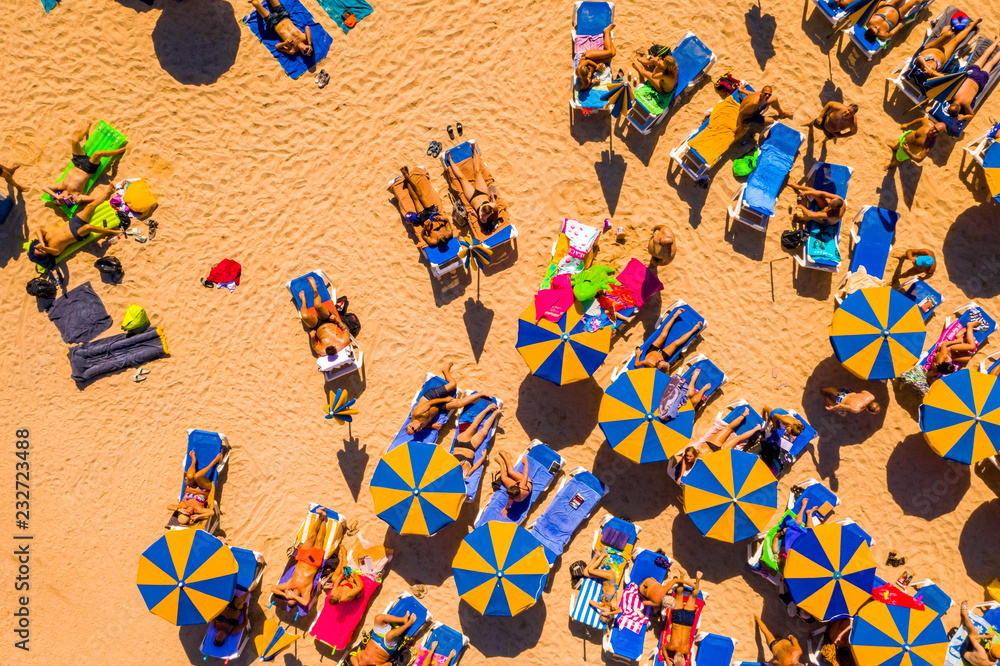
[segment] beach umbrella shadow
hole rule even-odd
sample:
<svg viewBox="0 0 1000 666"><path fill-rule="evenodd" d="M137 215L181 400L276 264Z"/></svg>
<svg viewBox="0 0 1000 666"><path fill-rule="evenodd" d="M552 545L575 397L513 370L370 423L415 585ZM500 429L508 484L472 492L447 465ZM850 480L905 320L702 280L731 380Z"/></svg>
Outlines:
<svg viewBox="0 0 1000 666"><path fill-rule="evenodd" d="M974 510L966 521L959 538L958 546L968 576L979 585L984 585L994 578L1000 570L1000 532L995 528L1000 522L1000 499L983 504Z"/></svg>
<svg viewBox="0 0 1000 666"><path fill-rule="evenodd" d="M514 617L492 616L483 616L463 599L459 604L458 613L461 630L481 654L488 658L499 657L513 658L534 647L539 641L545 622L547 612L545 603L540 601Z"/></svg>
<svg viewBox="0 0 1000 666"><path fill-rule="evenodd" d="M947 514L956 509L971 484L971 470L969 466L946 460L934 453L924 440L923 435L918 433L907 437L895 447L886 464L886 480L887 488L898 506L902 509L905 515L911 515L930 521Z"/></svg>
<svg viewBox="0 0 1000 666"><path fill-rule="evenodd" d="M776 54L773 44L777 23L775 17L770 14L763 14L760 4L751 6L745 17L746 28L751 41L751 46L759 66L762 70L769 59Z"/></svg>
<svg viewBox="0 0 1000 666"><path fill-rule="evenodd" d="M463 315L463 319L475 359L478 363L484 349L495 315L493 311L477 300L470 297L465 301L465 311Z"/></svg>
<svg viewBox="0 0 1000 666"><path fill-rule="evenodd" d="M605 198L610 216L614 217L620 196L627 165L622 155L614 152L610 149L602 152L600 161L595 162L595 170Z"/></svg>
<svg viewBox="0 0 1000 666"><path fill-rule="evenodd" d="M352 494L354 501L358 500L368 462L371 457L367 450L367 445L362 446L358 437L349 436L343 440L345 446L337 452L338 463L348 487Z"/></svg>
<svg viewBox="0 0 1000 666"><path fill-rule="evenodd" d="M995 207L992 202L969 207L959 214L949 228L942 246L942 255L950 278L967 298L992 298L1000 294L1000 237L995 231L994 214Z"/></svg>
<svg viewBox="0 0 1000 666"><path fill-rule="evenodd" d="M208 85L214 83L234 65L241 37L239 24L233 14L233 6L221 0L187 0L183 3L167 2L162 4L162 12L152 32L154 50L163 70L180 83L187 85Z"/></svg>

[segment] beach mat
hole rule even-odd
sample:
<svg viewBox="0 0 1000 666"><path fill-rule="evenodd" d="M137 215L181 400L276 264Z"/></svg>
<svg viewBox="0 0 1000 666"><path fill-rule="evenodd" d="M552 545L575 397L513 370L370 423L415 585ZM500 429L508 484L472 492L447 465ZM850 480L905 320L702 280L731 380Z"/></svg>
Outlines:
<svg viewBox="0 0 1000 666"><path fill-rule="evenodd" d="M84 151L87 155L91 155L98 151L116 150L127 144L127 138L103 120L100 120L90 133L84 147ZM107 168L114 157L106 157L101 160L98 171L89 178L84 193L89 193L93 188L99 178ZM68 216L72 216L82 205L77 204L73 206L60 206L61 210ZM61 183L74 166L71 161L56 182ZM47 194L42 194L42 200L48 203L54 201L52 197Z"/></svg>
<svg viewBox="0 0 1000 666"><path fill-rule="evenodd" d="M346 26L342 17L345 10L350 10L355 16L358 22L372 14L374 10L369 3L364 0L318 0L319 4L341 29L346 35L350 29Z"/></svg>
<svg viewBox="0 0 1000 666"><path fill-rule="evenodd" d="M297 79L327 56L333 39L324 28L316 22L310 12L297 0L286 0L280 4L289 12L292 21L303 33L307 26L310 28L314 52L309 56L300 55L292 58L278 51L275 47L282 41L275 31L267 29L261 16L255 11L244 17L243 21L274 57L290 78ZM270 10L270 4L265 5Z"/></svg>

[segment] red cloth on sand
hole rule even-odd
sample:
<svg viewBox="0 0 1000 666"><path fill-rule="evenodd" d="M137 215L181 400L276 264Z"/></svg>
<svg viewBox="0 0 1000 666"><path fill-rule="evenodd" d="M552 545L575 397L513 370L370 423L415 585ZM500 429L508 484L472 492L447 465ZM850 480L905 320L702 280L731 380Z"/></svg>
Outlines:
<svg viewBox="0 0 1000 666"><path fill-rule="evenodd" d="M235 282L236 286L240 284L241 270L241 264L232 260L228 258L224 259L210 271L207 280L220 284Z"/></svg>

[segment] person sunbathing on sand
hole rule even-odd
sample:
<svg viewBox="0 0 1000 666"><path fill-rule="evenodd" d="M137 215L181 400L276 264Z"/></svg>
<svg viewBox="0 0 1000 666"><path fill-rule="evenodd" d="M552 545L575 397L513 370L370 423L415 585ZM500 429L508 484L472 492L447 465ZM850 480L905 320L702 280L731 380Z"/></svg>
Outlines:
<svg viewBox="0 0 1000 666"><path fill-rule="evenodd" d="M668 640L662 642L660 649L661 660L665 663L681 666L685 664L690 653L692 632L696 617L696 605L703 573L698 571L694 581L693 591L684 600L685 590L684 585L687 580L682 576L669 582L666 587L677 585L674 600L674 606L670 611L671 630Z"/></svg>
<svg viewBox="0 0 1000 666"><path fill-rule="evenodd" d="M611 61L616 54L616 50L612 38L611 31L616 25L613 23L603 30L604 44L604 49L589 49L583 53L576 68L577 86L579 90L585 91L600 83L597 73L604 71L610 65Z"/></svg>
<svg viewBox="0 0 1000 666"><path fill-rule="evenodd" d="M113 236L121 233L119 229L109 229L99 226L93 226L89 224L98 205L109 199L114 192L114 187L109 185L100 198L92 200L66 223L47 230L39 229L34 232L35 238L30 241L27 253L29 260L48 270L53 270L56 265L56 258L74 243L86 239L92 232L102 236Z"/></svg>
<svg viewBox="0 0 1000 666"><path fill-rule="evenodd" d="M411 412L411 421L406 426L406 432L412 435L428 427L440 431L442 424L432 423L440 413L442 406L447 412L470 404L481 398L492 398L487 394L476 392L462 398L456 398L457 383L450 372L453 363L449 362L444 365L441 370L447 383L430 389L421 396Z"/></svg>
<svg viewBox="0 0 1000 666"><path fill-rule="evenodd" d="M802 655L803 651L796 637L790 635L786 638L777 639L768 629L760 616L755 616L755 621L766 641L768 646L772 653L772 659L769 663L775 666L797 666Z"/></svg>
<svg viewBox="0 0 1000 666"><path fill-rule="evenodd" d="M310 56L313 52L310 26L305 26L304 33L292 22L289 12L280 4L279 0L268 0L268 4L271 8L270 12L263 7L261 0L248 0L264 21L266 27L276 33L283 41L274 46L278 51L293 58L298 55Z"/></svg>
<svg viewBox="0 0 1000 666"><path fill-rule="evenodd" d="M72 167L59 184L55 183L42 186L43 191L54 199L58 204L69 206L80 204L85 204L98 200L95 196L84 194L91 177L99 172L101 160L107 157L120 156L126 151L126 147L108 151L98 151L88 157L86 153L84 147L89 137L89 127L85 127L73 135L71 142L72 160Z"/></svg>
<svg viewBox="0 0 1000 666"><path fill-rule="evenodd" d="M509 509L515 502L530 501L533 486L529 476L529 456L522 458L523 470L518 472L510 459L509 455L504 452L499 452L495 459L501 464L500 481L508 494L508 502L500 514L506 518Z"/></svg>
<svg viewBox="0 0 1000 666"><path fill-rule="evenodd" d="M957 33L949 26L937 37L928 43L915 58L915 62L918 68L928 74L937 74L951 58L955 50L976 27L981 23L982 19L978 19L974 22L970 21L964 29Z"/></svg>
<svg viewBox="0 0 1000 666"><path fill-rule="evenodd" d="M312 596L314 579L317 572L323 567L325 560L325 544L327 529L327 513L325 508L319 508L316 513L317 518L310 527L309 531L302 543L298 545L295 555L295 564L292 576L287 582L274 585L271 589L272 594L286 599L289 607L293 608L300 603L305 609L309 606Z"/></svg>
<svg viewBox="0 0 1000 666"><path fill-rule="evenodd" d="M670 359L678 349L682 348L692 337L700 331L703 326L703 322L698 322L688 331L672 343L666 344L669 333L683 311L684 307L679 307L673 313L660 334L653 342L643 357L641 347L636 347L636 368L654 368L669 373Z"/></svg>
<svg viewBox="0 0 1000 666"><path fill-rule="evenodd" d="M198 470L196 455L194 451L189 452L190 465L185 474L185 490L180 502L176 504L170 504L167 508L171 511L177 513L178 524L185 525L193 524L214 514L214 510L207 507L208 496L213 487L213 482L206 477L222 459L226 450L228 450L228 443L224 441L223 452L219 454L203 469Z"/></svg>
<svg viewBox="0 0 1000 666"><path fill-rule="evenodd" d="M478 462L474 462L476 452L487 438L494 423L501 413L496 403L491 403L470 423L459 423L458 432L452 454L460 463L464 477L468 477L487 462L488 456L484 455Z"/></svg>
<svg viewBox="0 0 1000 666"><path fill-rule="evenodd" d="M874 13L865 25L865 39L869 42L873 42L877 39L888 40L900 30L904 23L904 17L914 8L920 5L923 0L883 0L877 6Z"/></svg>
<svg viewBox="0 0 1000 666"><path fill-rule="evenodd" d="M804 224L810 221L821 222L827 224L836 224L843 218L846 201L838 195L812 188L807 186L789 182L790 187L797 193L799 203L792 210L791 221L793 225ZM808 206L813 201L820 210L811 210Z"/></svg>
<svg viewBox="0 0 1000 666"><path fill-rule="evenodd" d="M827 403L826 410L835 411L842 416L849 412L856 414L866 411L873 414L878 414L881 410L881 406L875 400L875 396L868 391L853 392L845 388L828 387L820 389Z"/></svg>
<svg viewBox="0 0 1000 666"><path fill-rule="evenodd" d="M415 614L408 612L402 617L383 614L375 615L373 629L368 642L359 653L350 655L350 663L354 666L387 666L390 662L392 654L398 647L400 638L404 636L417 619Z"/></svg>
<svg viewBox="0 0 1000 666"><path fill-rule="evenodd" d="M313 292L312 305L315 311L314 313L308 310L309 299L303 290L301 294L300 316L309 331L310 342L313 352L318 356L328 355L333 356L351 344L350 334L349 330L341 320L336 310L330 311L324 306L314 277L310 276L308 280Z"/></svg>
<svg viewBox="0 0 1000 666"><path fill-rule="evenodd" d="M740 106L737 121L736 136L740 135L752 124L759 124L768 126L776 122L774 117L765 117L764 113L772 107L776 110L778 119L795 117L793 112L787 113L782 111L778 98L773 96L773 90L770 85L764 86L760 92L752 92L741 82L739 91L745 96Z"/></svg>

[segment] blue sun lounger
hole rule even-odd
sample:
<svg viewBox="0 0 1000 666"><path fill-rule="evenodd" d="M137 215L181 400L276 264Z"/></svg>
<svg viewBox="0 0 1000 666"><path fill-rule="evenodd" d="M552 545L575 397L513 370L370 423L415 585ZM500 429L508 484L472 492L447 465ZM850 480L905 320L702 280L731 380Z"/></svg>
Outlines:
<svg viewBox="0 0 1000 666"><path fill-rule="evenodd" d="M573 45L573 70L571 78L571 91L570 106L575 109L582 110L585 114L608 109L609 103L607 97L608 85L612 80L611 66L605 67L603 72L597 73L601 83L586 90L579 90L576 68L583 53L577 51L576 36L599 36L614 20L615 5L611 2L600 2L588 0L574 3L571 37Z"/></svg>
<svg viewBox="0 0 1000 666"><path fill-rule="evenodd" d="M876 37L875 41L869 41L865 36L866 24L877 8L879 2L873 2L865 13L861 16L857 22L844 28L851 41L865 56L869 61L879 52L888 49L892 42L892 38L885 40ZM914 8L900 20L904 25L915 20L919 14L935 0L925 0L921 4Z"/></svg>
<svg viewBox="0 0 1000 666"><path fill-rule="evenodd" d="M491 404L495 404L502 409L503 401L496 398L487 399L481 399L459 410L454 437L451 448L453 454L457 443L457 439L463 424L470 424ZM484 466L480 466L465 479L466 491L466 502L474 501L480 487ZM472 464L475 464L488 454L489 449L495 435L499 420L498 418L493 424L489 433L480 448L476 450ZM466 391L465 396L474 392Z"/></svg>
<svg viewBox="0 0 1000 666"><path fill-rule="evenodd" d="M733 638L705 632L700 632L695 638L695 645L691 666L711 666L728 665L732 662L737 641Z"/></svg>
<svg viewBox="0 0 1000 666"><path fill-rule="evenodd" d="M804 430L792 440L787 437L783 437L781 441L781 449L794 461L802 452L818 435L817 431L799 414L795 410L777 409L772 409L770 413L789 415L796 419L803 424Z"/></svg>
<svg viewBox="0 0 1000 666"><path fill-rule="evenodd" d="M834 510L840 503L838 496L814 478L796 485L804 491L797 497L790 492L786 510L792 512L797 516L804 504L806 510L816 509L822 520L826 520L832 515Z"/></svg>
<svg viewBox="0 0 1000 666"><path fill-rule="evenodd" d="M696 335L691 337L688 342L676 351L669 359L671 364L675 363L708 327L707 321L692 307L681 298L668 306L657 322L654 330L644 341L640 347L640 358L644 358L653 343L662 332L676 309L683 307L684 309L671 329L664 346L668 345L677 340L698 323L702 323L702 327ZM612 373L612 382L623 372L636 369L637 353L633 351Z"/></svg>
<svg viewBox="0 0 1000 666"><path fill-rule="evenodd" d="M927 282L914 277L901 285L906 290L902 293L918 304L923 318L925 322L929 320L937 306L941 304L944 300L942 294L935 289Z"/></svg>
<svg viewBox="0 0 1000 666"><path fill-rule="evenodd" d="M582 467L578 467L570 472L568 478L564 478L550 503L528 529L543 545L548 563L552 566L558 557L562 555L577 529L590 517L603 497L610 490L595 476Z"/></svg>
<svg viewBox="0 0 1000 666"><path fill-rule="evenodd" d="M623 583L629 564L629 559L635 555L635 544L641 528L627 521L608 514L602 521L601 525L595 530L591 556L593 556L599 546L603 546L608 556L601 568L609 570L615 568L622 575L615 580L616 589ZM590 601L599 601L603 593L603 579L584 577L581 581L579 587L572 593L570 601L570 619L595 629L603 631L608 627L602 620L599 612L590 605ZM626 548L620 550L604 544L601 539L604 529L612 529L627 536Z"/></svg>
<svg viewBox="0 0 1000 666"><path fill-rule="evenodd" d="M726 415L719 411L717 418L728 424L733 422L741 416L745 407L748 411L747 416L741 425L734 431L736 435L742 435L756 427L759 426L763 429L764 423L763 417L745 400L740 399L726 406L727 411Z"/></svg>
<svg viewBox="0 0 1000 666"><path fill-rule="evenodd" d="M705 398L700 404L695 406L696 410L702 408L719 390L728 380L725 373L703 354L697 354L686 363L682 371L682 377L690 383L695 370L700 370L698 378L694 385L695 390L701 390L705 385L710 385L711 389L705 394Z"/></svg>
<svg viewBox="0 0 1000 666"><path fill-rule="evenodd" d="M834 225L810 221L806 228L809 238L803 246L801 255L792 255L801 267L835 272L839 269L841 257L839 247L841 221ZM818 162L811 169L805 180L815 189L836 194L846 201L847 194L853 169L845 166Z"/></svg>
<svg viewBox="0 0 1000 666"><path fill-rule="evenodd" d="M948 6L943 12L931 21L925 37L911 57L905 60L893 70L887 80L903 93L915 104L921 104L927 100L928 91L948 79L939 79L938 77L954 73L960 69L960 56L978 33L978 28L973 29L970 33L954 51L951 57L932 78L916 64L916 58L925 48L927 43L939 37L949 27L953 15L960 10L953 6Z"/></svg>
<svg viewBox="0 0 1000 666"><path fill-rule="evenodd" d="M670 152L670 157L684 173L697 183L707 182L709 178L707 174L736 141L747 135L747 130L736 136L739 103L743 101L744 94L738 89L705 112L703 120L699 126L687 136L682 143ZM714 111L720 110L714 125L705 140L713 152L707 158L689 144L709 128ZM753 87L744 82L745 88L750 92L754 92ZM703 145L702 152L707 154Z"/></svg>
<svg viewBox="0 0 1000 666"><path fill-rule="evenodd" d="M223 445L228 443L225 434L189 428L186 448L182 462L182 482L178 502L182 501L187 487L186 478L186 470L191 466L190 453L194 452L198 469L206 467L215 457L223 452ZM214 514L207 519L183 526L178 520L178 515L175 511L170 517L166 526L169 529L178 529L195 528L202 529L211 534L219 527L221 486L218 482L219 475L227 464L229 456L227 452L218 464L206 475L206 479L212 483L212 490L208 493L206 507L214 510Z"/></svg>
<svg viewBox="0 0 1000 666"><path fill-rule="evenodd" d="M623 585L627 586L633 583L639 585L647 578L652 578L662 585L666 582L672 562L670 558L655 551L638 548L631 567L627 572ZM620 660L637 661L641 658L644 645L644 635L614 626L605 635L602 646L610 660ZM646 663L654 663L658 651L654 649L654 653L646 659Z"/></svg>
<svg viewBox="0 0 1000 666"><path fill-rule="evenodd" d="M249 601L244 607L238 622L247 622L241 630L227 634L224 644L216 646L214 642L217 632L212 621L208 623L205 637L200 647L201 653L207 657L222 659L226 662L239 657L250 637L250 626L247 614L250 607ZM260 582L265 562L261 553L246 549L236 547L232 547L231 551L238 565L235 591L233 595L234 599L246 593Z"/></svg>
<svg viewBox="0 0 1000 666"><path fill-rule="evenodd" d="M315 315L315 309L310 300L313 290L309 279L312 277L322 304L329 312L336 312L337 295L328 276L319 268L287 282L286 287L291 294L297 313L301 316L304 295L308 304L307 310ZM319 358L317 366L324 374L325 380L330 381L353 372L360 372L363 366L364 355L352 334L350 338L351 344L335 356L324 356Z"/></svg>
<svg viewBox="0 0 1000 666"><path fill-rule="evenodd" d="M411 401L411 408L402 426L386 450L387 453L405 442L416 441L434 444L438 440L440 428L431 427L435 425L442 427L450 420L454 410L450 411L440 410L437 416L429 426L411 435L406 432L406 426L410 423L413 411L418 402L428 391L447 384L446 380L432 373L427 373L423 384L418 390ZM460 395L461 391L457 387L455 395Z"/></svg>
<svg viewBox="0 0 1000 666"><path fill-rule="evenodd" d="M1000 605L995 602L986 602L972 606L968 614L970 620L981 635L987 635L991 633L1000 631ZM963 655L969 635L965 625L960 623L957 629L949 640L948 649L944 666L967 666L967 662L963 659Z"/></svg>
<svg viewBox="0 0 1000 666"><path fill-rule="evenodd" d="M896 224L901 215L895 211L871 206L864 206L854 218L851 235L854 244L850 269L852 273L863 267L869 275L879 279L883 278L894 242Z"/></svg>
<svg viewBox="0 0 1000 666"><path fill-rule="evenodd" d="M836 0L811 0L822 16L828 20L835 29L839 29L846 26L846 22L850 20L850 16L863 7L877 0L854 0L847 7L841 8Z"/></svg>
<svg viewBox="0 0 1000 666"><path fill-rule="evenodd" d="M548 488L555 476L565 466L565 460L549 447L538 440L534 440L515 462L514 469L519 472L524 470L524 460L528 459L528 473L532 486L531 497L527 500L513 503L505 516L501 513L506 506L509 498L506 488L502 486L494 492L486 506L481 510L473 526L478 528L490 521L512 522L520 524L540 495Z"/></svg>
<svg viewBox="0 0 1000 666"><path fill-rule="evenodd" d="M693 33L689 31L673 46L671 54L677 62L678 78L674 93L667 103L663 104L663 96L655 92L647 82L637 88L636 93L642 96L636 98L634 105L627 115L628 122L642 134L647 134L668 115L680 96L692 90L709 71L717 60L716 55ZM647 104L654 108L647 108Z"/></svg>
<svg viewBox="0 0 1000 666"><path fill-rule="evenodd" d="M433 616L427 608L409 592L403 592L387 605L382 614L403 617L408 613L414 613L415 621L407 632L399 638L393 654L413 644L419 635L429 623L433 622ZM351 666L350 655L358 651L370 638L370 632L365 631L359 640L348 649L339 663L339 666Z"/></svg>
<svg viewBox="0 0 1000 666"><path fill-rule="evenodd" d="M941 617L945 614L954 606L954 602L950 596L939 586L930 579L926 579L919 581L914 581L911 583L917 592L914 596L919 598L924 603L925 607L931 609Z"/></svg>
<svg viewBox="0 0 1000 666"><path fill-rule="evenodd" d="M970 120L960 121L947 112L953 92L957 91L957 86L950 92L943 92L936 97L934 102L925 113L931 120L944 123L949 134L959 138ZM1000 80L1000 67L994 67L989 74L986 85L982 87L972 103L973 113L977 113L979 109ZM973 46L970 54L963 61L960 71L964 73L989 48L992 43L988 37L980 37Z"/></svg>
<svg viewBox="0 0 1000 666"><path fill-rule="evenodd" d="M736 194L733 202L727 209L731 217L759 231L766 231L770 219L775 213L776 199L790 172L804 137L802 133L780 122L775 122L766 131L766 135L760 147L760 153L754 170Z"/></svg>
<svg viewBox="0 0 1000 666"><path fill-rule="evenodd" d="M416 650L417 662L426 657L422 656L429 653L431 644L436 642L434 666L455 666L461 660L464 651L470 642L468 637L463 634L440 622L434 622L427 633L421 640ZM443 661L452 651L456 652L454 658L448 661ZM437 661L440 656L441 662Z"/></svg>
<svg viewBox="0 0 1000 666"><path fill-rule="evenodd" d="M295 614L295 620L308 613L315 605L320 595L316 593L320 582L325 565L336 555L346 528L346 521L345 517L327 508L327 530L324 543L324 567L319 568L314 577L309 607L303 609L300 603L294 606ZM309 511L297 533L289 557L282 575L279 580L279 584L286 583L292 578L296 565L295 556L298 548L306 537L314 521L318 519L318 510L325 507L315 503L310 503ZM290 613L293 609L284 598L271 593L268 608L277 605L283 610Z"/></svg>

